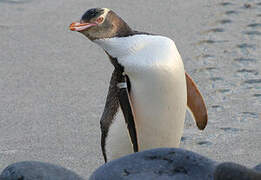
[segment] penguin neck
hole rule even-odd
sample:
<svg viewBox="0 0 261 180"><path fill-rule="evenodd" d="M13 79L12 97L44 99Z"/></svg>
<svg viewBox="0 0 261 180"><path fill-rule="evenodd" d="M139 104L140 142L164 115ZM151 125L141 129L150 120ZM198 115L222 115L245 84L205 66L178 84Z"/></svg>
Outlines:
<svg viewBox="0 0 261 180"><path fill-rule="evenodd" d="M137 34L133 35L124 37L117 37L100 39L94 40L94 42L104 49L109 55L115 58L122 58L125 56L129 56L134 54L142 49L149 43L148 38L149 40L150 35L144 34Z"/></svg>

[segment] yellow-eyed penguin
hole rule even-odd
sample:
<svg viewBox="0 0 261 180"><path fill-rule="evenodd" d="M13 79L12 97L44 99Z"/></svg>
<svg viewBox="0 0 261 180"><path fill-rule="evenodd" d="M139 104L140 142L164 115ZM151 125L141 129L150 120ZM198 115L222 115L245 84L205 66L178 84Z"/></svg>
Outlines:
<svg viewBox="0 0 261 180"><path fill-rule="evenodd" d="M80 22L75 22L70 25L70 30L80 32L103 49L109 57L111 62L115 68L111 78L110 85L103 114L100 121L102 134L101 139L101 145L104 158L106 163L108 155L110 160L135 152L147 149L162 147L178 147L183 131L186 108L188 106L191 111L199 129L203 130L207 123L207 111L202 97L194 82L184 70L183 62L173 40L163 36L142 32L134 31L113 11L106 8L94 8L88 10L82 17ZM121 111L117 114L120 105ZM124 115L125 121L122 120Z"/></svg>

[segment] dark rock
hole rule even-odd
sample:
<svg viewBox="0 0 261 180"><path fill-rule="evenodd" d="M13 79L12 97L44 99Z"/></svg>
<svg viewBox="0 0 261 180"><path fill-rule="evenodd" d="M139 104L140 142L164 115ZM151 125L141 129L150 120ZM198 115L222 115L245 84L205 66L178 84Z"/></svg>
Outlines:
<svg viewBox="0 0 261 180"><path fill-rule="evenodd" d="M253 168L257 171L260 171L261 173L261 164L258 165Z"/></svg>
<svg viewBox="0 0 261 180"><path fill-rule="evenodd" d="M193 152L181 149L173 148L162 148L158 149L154 149L136 153L111 161L103 165L95 171L92 175L89 180L134 180L132 179L139 180L208 180L213 179L213 175L215 168L217 164L216 162Z"/></svg>
<svg viewBox="0 0 261 180"><path fill-rule="evenodd" d="M5 168L0 176L0 180L83 180L83 178L82 178L75 173L70 170L67 169L60 166L42 162L32 161L23 161L25 162L20 162L12 164Z"/></svg>
<svg viewBox="0 0 261 180"><path fill-rule="evenodd" d="M214 180L260 180L261 178L261 173L253 169L245 168L247 167L238 164L227 162L226 163L222 163L218 165L214 173Z"/></svg>
<svg viewBox="0 0 261 180"><path fill-rule="evenodd" d="M228 162L219 164L219 163L193 152L187 150L174 148L159 148L136 153L108 162L97 169L88 180L169 180L244 180L261 180L261 163L252 169L246 167L238 164ZM0 176L0 180L84 180L84 179L72 171L60 166L42 162L32 161L25 161L12 164L5 168Z"/></svg>

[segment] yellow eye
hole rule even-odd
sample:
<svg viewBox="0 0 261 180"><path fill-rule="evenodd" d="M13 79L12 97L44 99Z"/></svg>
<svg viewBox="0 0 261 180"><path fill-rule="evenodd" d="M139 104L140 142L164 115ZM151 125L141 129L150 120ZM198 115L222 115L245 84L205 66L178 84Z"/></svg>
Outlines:
<svg viewBox="0 0 261 180"><path fill-rule="evenodd" d="M100 24L101 23L103 22L103 17L100 17L96 19L96 22Z"/></svg>

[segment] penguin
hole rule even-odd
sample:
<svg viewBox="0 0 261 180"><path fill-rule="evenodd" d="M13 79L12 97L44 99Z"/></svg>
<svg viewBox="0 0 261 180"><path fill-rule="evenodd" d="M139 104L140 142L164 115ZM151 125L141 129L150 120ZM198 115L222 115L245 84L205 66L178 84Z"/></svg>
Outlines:
<svg viewBox="0 0 261 180"><path fill-rule="evenodd" d="M173 40L165 36L132 30L132 28L119 16L113 11L107 8L93 8L86 11L82 16L80 22L73 22L69 28L73 31L79 32L103 49L109 58L114 68L111 78L108 92L103 113L100 120L101 134L101 147L103 156L105 161L115 159L131 153L154 148L169 147L179 147L181 137L183 133L185 115L187 107L191 112L198 127L201 131L205 128L208 119L207 110L203 97L192 78L185 72L182 59Z"/></svg>

